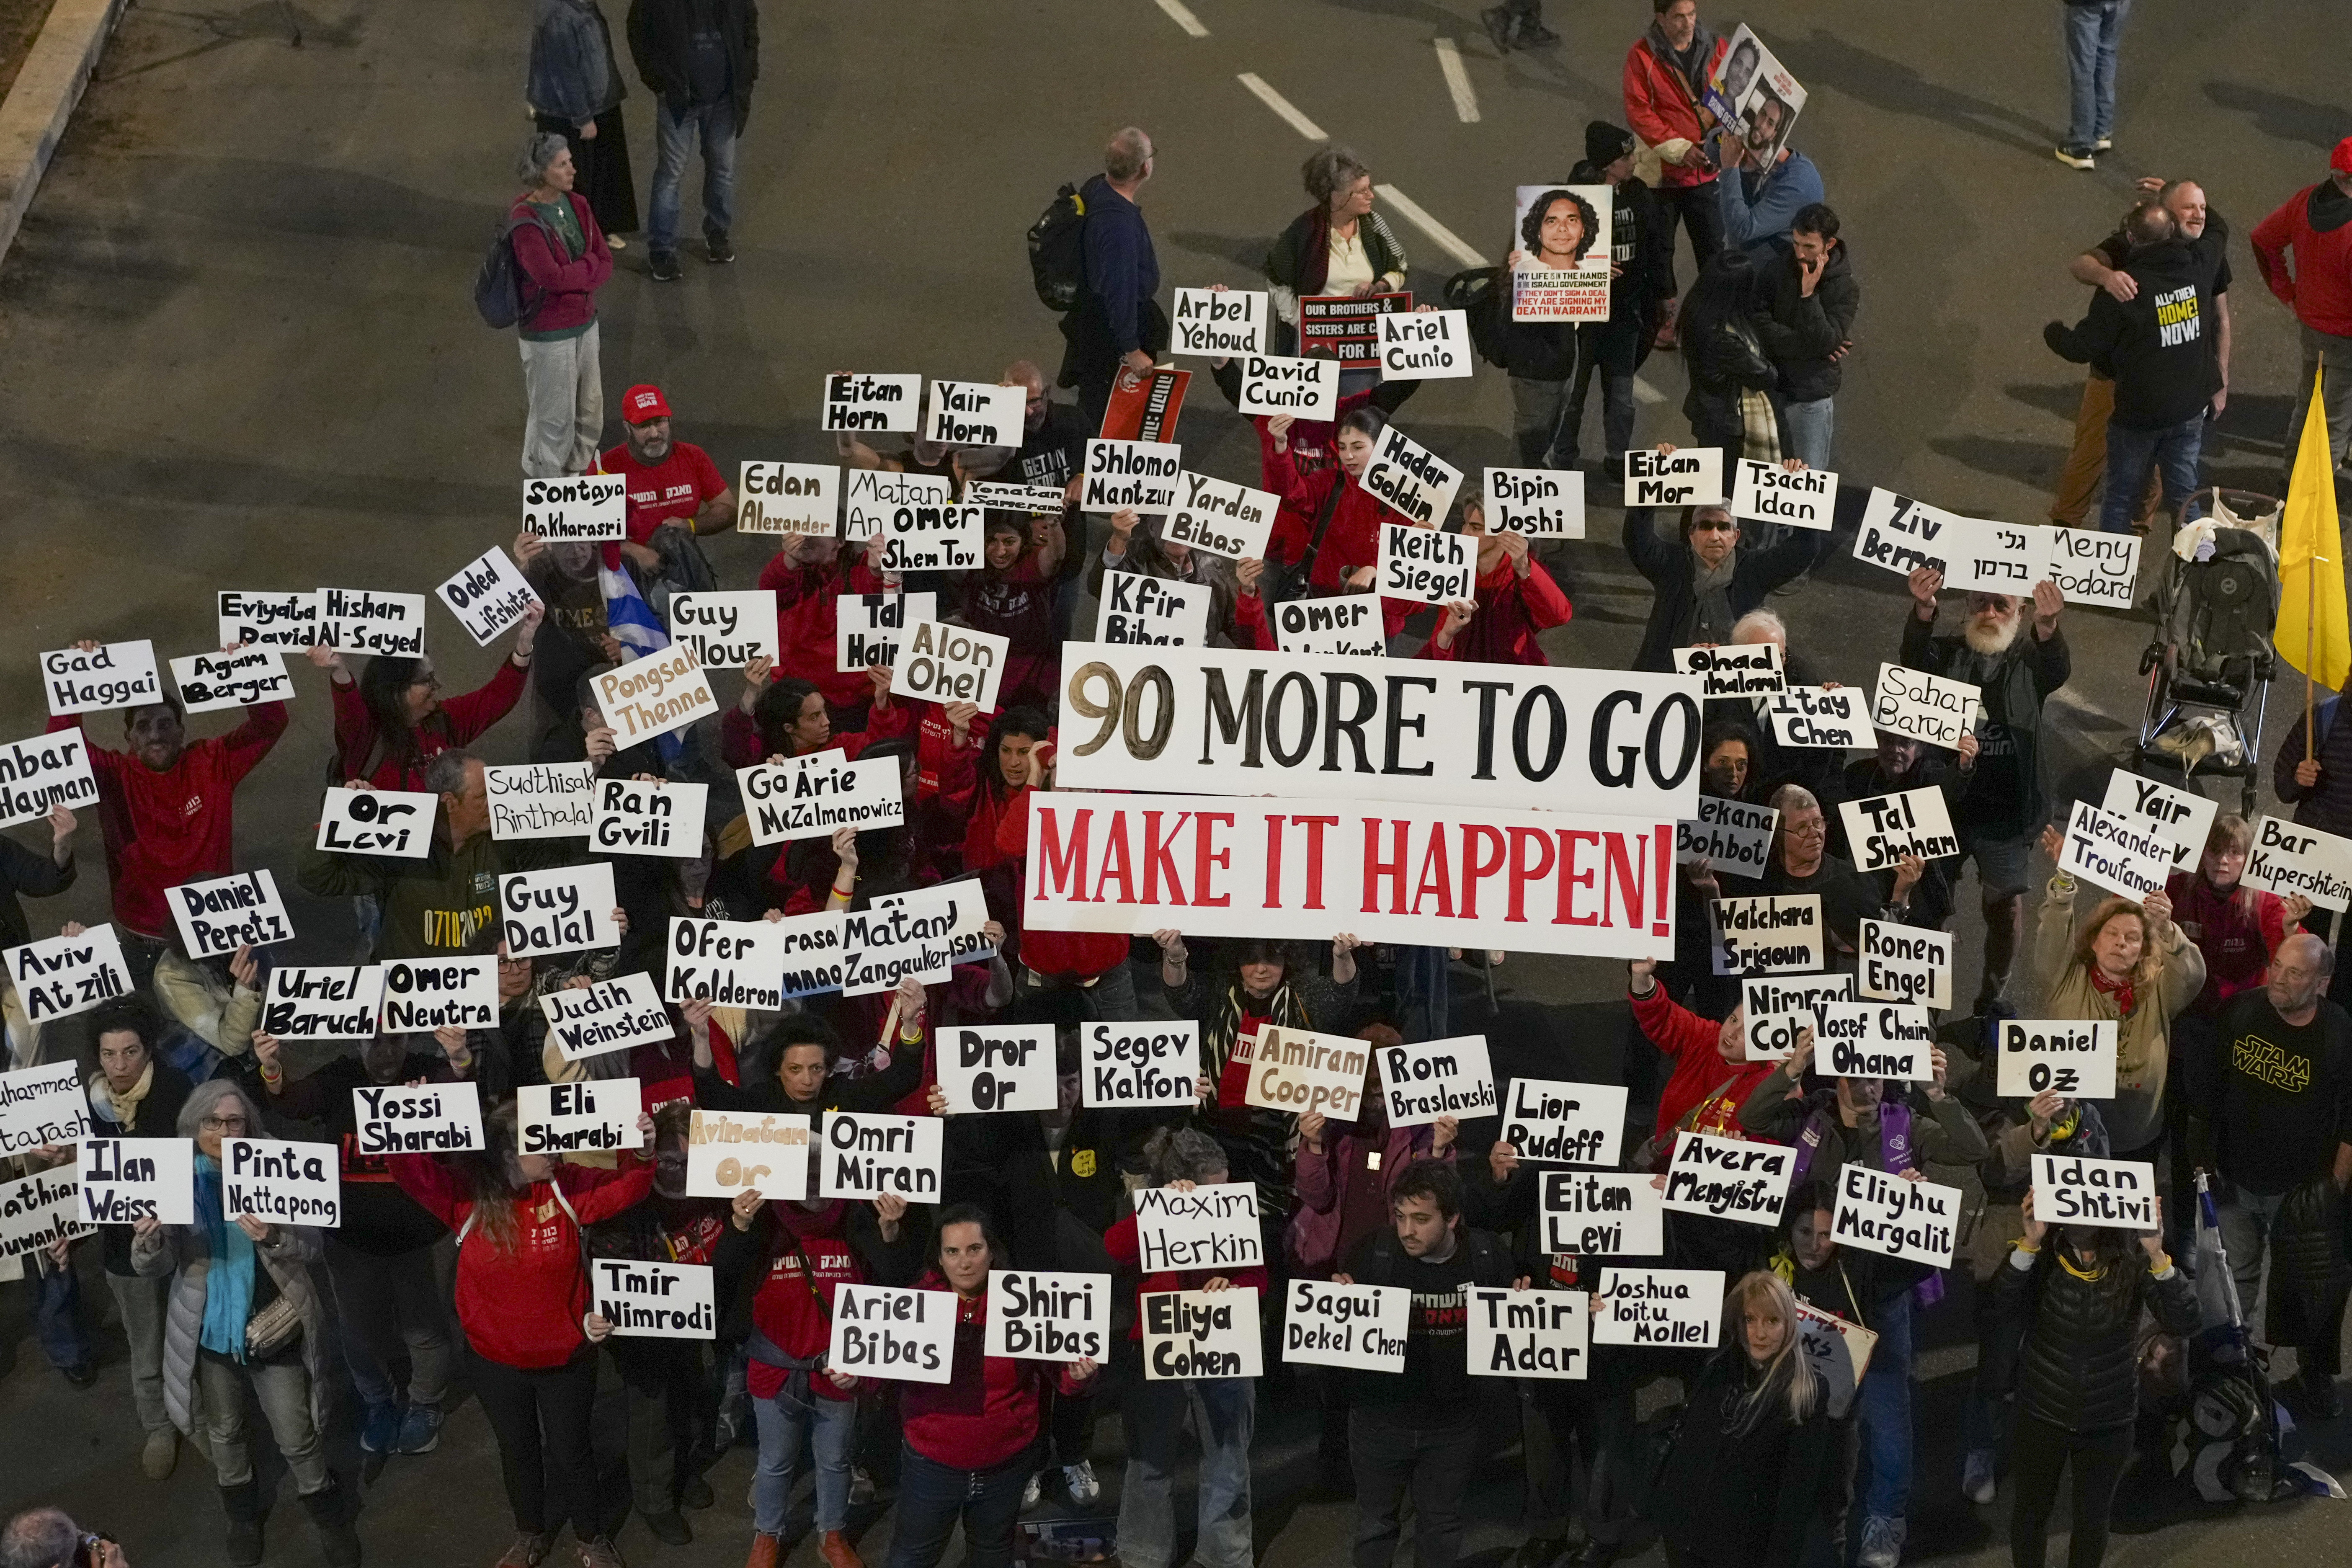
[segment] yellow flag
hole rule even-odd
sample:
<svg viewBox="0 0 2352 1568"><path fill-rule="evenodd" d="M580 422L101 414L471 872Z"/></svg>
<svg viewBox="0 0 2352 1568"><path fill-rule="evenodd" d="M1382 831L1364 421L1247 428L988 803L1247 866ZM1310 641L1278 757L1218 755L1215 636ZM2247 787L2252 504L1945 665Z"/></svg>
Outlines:
<svg viewBox="0 0 2352 1568"><path fill-rule="evenodd" d="M2280 541L2281 600L2273 643L2280 658L2325 687L2340 689L2352 671L2352 617L2348 617L2332 457L2320 386L2324 367L2315 367L2315 382L2292 474Z"/></svg>

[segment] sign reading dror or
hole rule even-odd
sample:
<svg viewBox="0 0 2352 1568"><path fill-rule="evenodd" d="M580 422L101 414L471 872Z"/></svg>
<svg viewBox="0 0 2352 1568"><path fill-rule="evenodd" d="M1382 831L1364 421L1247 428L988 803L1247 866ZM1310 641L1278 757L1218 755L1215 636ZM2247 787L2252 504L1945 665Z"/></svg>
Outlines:
<svg viewBox="0 0 2352 1568"><path fill-rule="evenodd" d="M626 538L626 481L625 476L593 474L565 478L524 480L522 530L551 542L620 541Z"/></svg>
<svg viewBox="0 0 2352 1568"><path fill-rule="evenodd" d="M1056 1110L1057 1098L1055 1026L1045 1025L953 1026L941 1028L937 1043L937 1077L950 1113Z"/></svg>
<svg viewBox="0 0 2352 1568"><path fill-rule="evenodd" d="M1678 1133L1662 1201L1664 1209L1767 1226L1777 1226L1787 1198L1796 1151L1778 1144L1712 1136L1687 1131Z"/></svg>
<svg viewBox="0 0 2352 1568"><path fill-rule="evenodd" d="M165 895L188 955L199 958L232 955L241 946L263 947L293 939L291 921L268 869L170 888Z"/></svg>

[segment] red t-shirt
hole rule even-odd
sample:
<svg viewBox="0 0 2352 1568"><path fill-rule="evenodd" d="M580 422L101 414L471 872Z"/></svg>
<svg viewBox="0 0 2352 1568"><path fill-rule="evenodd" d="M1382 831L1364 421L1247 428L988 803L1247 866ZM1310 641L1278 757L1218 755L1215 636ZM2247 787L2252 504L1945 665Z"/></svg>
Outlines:
<svg viewBox="0 0 2352 1568"><path fill-rule="evenodd" d="M704 449L690 443L674 441L663 462L649 467L635 460L625 442L602 454L596 471L625 476L627 481L626 531L631 542L645 544L662 523L693 518L702 505L729 489L725 480Z"/></svg>

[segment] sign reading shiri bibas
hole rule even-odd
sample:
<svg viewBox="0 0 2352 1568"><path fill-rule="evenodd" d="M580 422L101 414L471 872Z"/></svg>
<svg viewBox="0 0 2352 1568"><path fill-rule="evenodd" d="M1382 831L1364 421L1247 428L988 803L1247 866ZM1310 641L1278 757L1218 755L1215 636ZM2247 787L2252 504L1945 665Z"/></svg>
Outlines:
<svg viewBox="0 0 2352 1568"><path fill-rule="evenodd" d="M1052 1024L1033 1025L943 1026L937 1031L935 1063L939 1087L947 1102L948 1113L1054 1111L1058 1108L1055 1027Z"/></svg>
<svg viewBox="0 0 2352 1568"><path fill-rule="evenodd" d="M584 837L591 828L595 765L583 762L572 763L543 763L485 767L484 773L494 841L557 837Z"/></svg>
<svg viewBox="0 0 2352 1568"><path fill-rule="evenodd" d="M2242 878L2247 884L2285 897L2300 893L2316 906L2341 911L2352 903L2352 840L2271 816L2257 818Z"/></svg>
<svg viewBox="0 0 2352 1568"><path fill-rule="evenodd" d="M295 694L292 679L284 666L282 650L276 647L239 647L226 652L206 653L170 659L169 666L185 713L208 712L267 702L290 700Z"/></svg>
<svg viewBox="0 0 2352 1568"><path fill-rule="evenodd" d="M1710 900L1708 910L1714 972L1717 976L1818 972L1824 966L1825 935L1820 894L1801 894Z"/></svg>
<svg viewBox="0 0 2352 1568"><path fill-rule="evenodd" d="M1623 496L1628 507L1718 506L1724 504L1723 452L1719 447L1685 448L1669 453L1631 447L1624 455Z"/></svg>
<svg viewBox="0 0 2352 1568"><path fill-rule="evenodd" d="M612 918L618 906L610 863L599 861L574 868L499 876L500 933L511 959L618 947L621 936Z"/></svg>
<svg viewBox="0 0 2352 1568"><path fill-rule="evenodd" d="M1841 803L1839 807L1856 869L1868 872L1895 868L1906 856L1916 856L1924 861L1957 856L1960 847L1951 825L1942 786L1934 786Z"/></svg>
<svg viewBox="0 0 2352 1568"><path fill-rule="evenodd" d="M1524 1377L1581 1381L1588 1376L1590 1300L1588 1292L1472 1286L1465 1286L1467 1322L1466 1371L1472 1376Z"/></svg>
<svg viewBox="0 0 2352 1568"><path fill-rule="evenodd" d="M1583 1165L1614 1164L1624 1124L1628 1093L1626 1087L1517 1077L1510 1081L1502 1109L1501 1136L1526 1160Z"/></svg>
<svg viewBox="0 0 2352 1568"><path fill-rule="evenodd" d="M2171 842L2144 820L2123 816L2079 799L2073 803L2059 859L2059 869L2135 900L2165 889L2173 865ZM2250 856L2245 879L2262 887L2254 876L2253 858Z"/></svg>
<svg viewBox="0 0 2352 1568"><path fill-rule="evenodd" d="M1131 1023L1089 1022L1080 1029L1081 1105L1088 1107L1140 1108L1195 1106L1199 1100L1199 1079L1202 1068L1198 1020L1143 1021Z"/></svg>
<svg viewBox="0 0 2352 1568"><path fill-rule="evenodd" d="M0 827L46 816L56 806L79 807L98 800L97 784L89 761L89 742L81 731L78 729L38 734L0 747Z"/></svg>
<svg viewBox="0 0 2352 1568"><path fill-rule="evenodd" d="M1676 863L1704 862L1718 874L1746 879L1759 878L1765 871L1780 814L1777 808L1752 805L1712 795L1700 796L1697 818L1676 824Z"/></svg>
<svg viewBox="0 0 2352 1568"><path fill-rule="evenodd" d="M987 1356L1065 1362L1086 1358L1107 1363L1110 1345L1113 1277L1109 1274L999 1269L991 1271L983 1348Z"/></svg>
<svg viewBox="0 0 2352 1568"><path fill-rule="evenodd" d="M2046 1091L2093 1100L2111 1099L2115 1095L2119 1037L2119 1021L2001 1019L1996 1030L1996 1093L2003 1099L2028 1099ZM2242 1051L2254 1043L2248 1040L2238 1047Z"/></svg>
<svg viewBox="0 0 2352 1568"><path fill-rule="evenodd" d="M825 375L823 384L820 429L824 432L854 432L913 433L918 429L922 376L913 374L857 374L837 373Z"/></svg>
<svg viewBox="0 0 2352 1568"><path fill-rule="evenodd" d="M1260 1265L1264 1258L1254 1182L1199 1184L1185 1192L1171 1186L1139 1189L1132 1194L1141 1271L1145 1274L1201 1268L1223 1271Z"/></svg>
<svg viewBox="0 0 2352 1568"><path fill-rule="evenodd" d="M241 946L263 947L291 940L295 931L270 870L264 869L171 888L165 894L187 954L199 958L231 955Z"/></svg>
<svg viewBox="0 0 2352 1568"><path fill-rule="evenodd" d="M1161 532L1166 541L1230 559L1264 559L1281 499L1269 492L1187 471L1180 475L1178 495ZM1336 361L1302 362L1330 365L1336 374Z"/></svg>
<svg viewBox="0 0 2352 1568"><path fill-rule="evenodd" d="M1431 1125L1445 1115L1466 1119L1495 1114L1498 1107L1486 1037L1477 1035L1377 1048L1374 1054L1381 1070L1381 1092L1390 1126Z"/></svg>
<svg viewBox="0 0 2352 1568"><path fill-rule="evenodd" d="M1242 360L1243 376L1236 410L1245 416L1293 416L1309 421L1328 422L1337 418L1341 365L1338 360L1324 358L1296 358L1250 354Z"/></svg>
<svg viewBox="0 0 2352 1568"><path fill-rule="evenodd" d="M1392 424L1384 427L1375 445L1374 455L1360 480L1364 489L1411 521L1433 528L1443 525L1461 483L1464 473L1410 438Z"/></svg>
<svg viewBox="0 0 2352 1568"><path fill-rule="evenodd" d="M735 771L753 845L765 845L828 836L845 825L860 830L898 826L904 822L903 785L898 760L887 756L852 762L837 748L776 764L761 763Z"/></svg>
<svg viewBox="0 0 2352 1568"><path fill-rule="evenodd" d="M1079 506L1085 511L1113 513L1126 509L1148 515L1169 511L1178 497L1181 468L1181 447L1174 443L1144 442L1090 437L1086 446L1086 460Z"/></svg>
<svg viewBox="0 0 2352 1568"><path fill-rule="evenodd" d="M1849 688L1792 687L1764 700L1763 717L1772 740L1780 746L1811 749L1859 750L1874 745L1864 694Z"/></svg>
<svg viewBox="0 0 2352 1568"><path fill-rule="evenodd" d="M1644 1345L1709 1348L1715 1344L1721 1314L1724 1276L1720 1271L1654 1268L1609 1268L1602 1270L1600 1289L1593 1300L1592 1342L1598 1344Z"/></svg>
<svg viewBox="0 0 2352 1568"><path fill-rule="evenodd" d="M1648 1173L1624 1174L1576 1170L1539 1172L1539 1200L1543 1250L1549 1253L1571 1253L1590 1257L1640 1257L1662 1255L1664 1248L1663 1197Z"/></svg>
<svg viewBox="0 0 2352 1568"><path fill-rule="evenodd" d="M1933 1079L1934 1030L1926 1008L1912 1004L1824 1001L1817 1005L1815 1070L1827 1077L1876 1079L1927 1082Z"/></svg>
<svg viewBox="0 0 2352 1568"><path fill-rule="evenodd" d="M1678 1133L1661 1203L1665 1209L1768 1226L1777 1226L1788 1196L1796 1151L1785 1145L1712 1136L1686 1131Z"/></svg>
<svg viewBox="0 0 2352 1568"><path fill-rule="evenodd" d="M2174 845L2174 868L2183 868L2197 860L2205 848L2220 804L2211 798L2135 774L2118 766L2111 773L2103 805L2110 813L2143 819Z"/></svg>
<svg viewBox="0 0 2352 1568"><path fill-rule="evenodd" d="M37 1024L81 1013L134 990L118 937L111 923L103 923L78 933L37 941L0 952L0 968L16 989L27 1023Z"/></svg>
<svg viewBox="0 0 2352 1568"><path fill-rule="evenodd" d="M2158 1228L2158 1193L2152 1163L2055 1156L2038 1152L2032 1155L2032 1195L2036 1220L2048 1225L2082 1225L2148 1233Z"/></svg>
<svg viewBox="0 0 2352 1568"><path fill-rule="evenodd" d="M1949 932L1882 921L1861 921L1857 952L1860 998L1916 1004L1948 1010L1952 1005L1955 938Z"/></svg>
<svg viewBox="0 0 2352 1568"><path fill-rule="evenodd" d="M1854 996L1854 977L1851 973L1803 974L1744 979L1742 984L1746 1060L1787 1059L1793 1052L1801 1032L1816 1028L1815 1007L1824 1000L1851 1001Z"/></svg>
<svg viewBox="0 0 2352 1568"><path fill-rule="evenodd" d="M1937 1268L1949 1268L1958 1227L1963 1194L1959 1188L1886 1174L1854 1160L1843 1163L1833 1214L1833 1237L1839 1244Z"/></svg>

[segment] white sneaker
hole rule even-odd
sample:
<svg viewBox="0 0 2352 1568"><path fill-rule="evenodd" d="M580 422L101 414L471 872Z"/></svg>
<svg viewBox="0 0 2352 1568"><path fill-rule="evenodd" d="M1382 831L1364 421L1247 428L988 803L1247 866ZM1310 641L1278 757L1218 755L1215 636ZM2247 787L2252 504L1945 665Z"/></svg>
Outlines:
<svg viewBox="0 0 2352 1568"><path fill-rule="evenodd" d="M1026 1480L1022 1496L1021 1509L1025 1511L1038 1506L1042 1493L1043 1471L1032 1474Z"/></svg>
<svg viewBox="0 0 2352 1568"><path fill-rule="evenodd" d="M1969 1451L1965 1458L1962 1491L1968 1500L1975 1504L1985 1504L1993 1501L1996 1489L1994 1454L1990 1449L1977 1448Z"/></svg>
<svg viewBox="0 0 2352 1568"><path fill-rule="evenodd" d="M1101 1486L1095 1475L1090 1460L1084 1460L1063 1468L1066 1484L1071 1501L1077 1506L1088 1506L1097 1501L1101 1494Z"/></svg>

